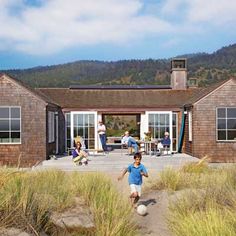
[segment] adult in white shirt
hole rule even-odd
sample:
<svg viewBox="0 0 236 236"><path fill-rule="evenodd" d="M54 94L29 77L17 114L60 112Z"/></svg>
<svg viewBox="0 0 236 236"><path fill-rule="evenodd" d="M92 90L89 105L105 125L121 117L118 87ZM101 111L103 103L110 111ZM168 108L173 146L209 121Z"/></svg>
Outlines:
<svg viewBox="0 0 236 236"><path fill-rule="evenodd" d="M129 131L126 131L124 136L123 137L121 141L121 143L127 145L129 147L133 147L136 154L137 152L138 154L138 145L135 139L129 135Z"/></svg>
<svg viewBox="0 0 236 236"><path fill-rule="evenodd" d="M107 152L105 151L107 151L106 138L106 128L102 121L100 120L98 124L98 132L100 140L102 145L103 151Z"/></svg>

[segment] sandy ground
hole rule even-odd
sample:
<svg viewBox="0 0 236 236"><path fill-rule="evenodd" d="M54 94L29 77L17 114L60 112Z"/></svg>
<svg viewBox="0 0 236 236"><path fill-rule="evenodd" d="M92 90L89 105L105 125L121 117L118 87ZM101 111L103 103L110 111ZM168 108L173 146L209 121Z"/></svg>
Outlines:
<svg viewBox="0 0 236 236"><path fill-rule="evenodd" d="M166 218L168 211L168 194L165 192L153 191L145 193L145 187L138 204L143 204L147 206L148 212L146 216L141 216L137 214L136 210L134 210L134 218L140 228L140 235L161 236L173 236L168 228ZM113 183L117 186L118 190L128 198L130 193L130 189L128 183L128 173L122 181L117 181L119 174L113 174L111 173L107 175L111 177ZM154 179L156 174L157 173L153 172L149 174L149 178L145 178L143 181L147 183L150 179Z"/></svg>

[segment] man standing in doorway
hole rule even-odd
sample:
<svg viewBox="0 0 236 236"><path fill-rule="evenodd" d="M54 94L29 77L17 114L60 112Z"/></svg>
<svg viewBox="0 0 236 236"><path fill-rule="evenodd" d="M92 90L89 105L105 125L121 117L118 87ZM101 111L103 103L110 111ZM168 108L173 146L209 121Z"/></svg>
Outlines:
<svg viewBox="0 0 236 236"><path fill-rule="evenodd" d="M98 124L98 132L102 146L104 152L107 152L106 137L106 128L102 121L100 120Z"/></svg>

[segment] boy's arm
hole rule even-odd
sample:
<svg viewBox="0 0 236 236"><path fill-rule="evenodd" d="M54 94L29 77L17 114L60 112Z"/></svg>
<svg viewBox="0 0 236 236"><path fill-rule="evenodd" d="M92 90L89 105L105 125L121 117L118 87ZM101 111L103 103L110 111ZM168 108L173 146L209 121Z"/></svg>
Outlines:
<svg viewBox="0 0 236 236"><path fill-rule="evenodd" d="M122 180L125 175L127 172L128 170L126 169L128 168L124 169L123 174L122 172L121 176L118 177L118 181Z"/></svg>
<svg viewBox="0 0 236 236"><path fill-rule="evenodd" d="M146 173L142 171L141 170L141 175L147 177L148 177L148 173L146 171Z"/></svg>
<svg viewBox="0 0 236 236"><path fill-rule="evenodd" d="M140 173L142 176L147 177L148 177L148 173L145 167L143 165L143 168Z"/></svg>

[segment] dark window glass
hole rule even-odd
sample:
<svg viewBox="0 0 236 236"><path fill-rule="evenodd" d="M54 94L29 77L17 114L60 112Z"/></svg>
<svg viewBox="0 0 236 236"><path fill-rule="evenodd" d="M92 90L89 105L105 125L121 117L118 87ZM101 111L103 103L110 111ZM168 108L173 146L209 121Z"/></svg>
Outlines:
<svg viewBox="0 0 236 236"><path fill-rule="evenodd" d="M11 108L11 118L20 118L20 108Z"/></svg>
<svg viewBox="0 0 236 236"><path fill-rule="evenodd" d="M228 131L227 130L228 140L236 140L236 130L232 131Z"/></svg>
<svg viewBox="0 0 236 236"><path fill-rule="evenodd" d="M11 131L20 131L20 120L11 120Z"/></svg>
<svg viewBox="0 0 236 236"><path fill-rule="evenodd" d="M0 132L0 143L9 143L10 141L10 137L9 132Z"/></svg>
<svg viewBox="0 0 236 236"><path fill-rule="evenodd" d="M226 119L218 119L218 129L226 129Z"/></svg>
<svg viewBox="0 0 236 236"><path fill-rule="evenodd" d="M0 120L0 131L9 131L10 127L9 124L10 124L9 120Z"/></svg>
<svg viewBox="0 0 236 236"><path fill-rule="evenodd" d="M4 108L6 107L2 108L4 107L0 108L0 119L3 118L9 118L10 116L9 112L9 108Z"/></svg>
<svg viewBox="0 0 236 236"><path fill-rule="evenodd" d="M227 129L236 129L236 119L228 119L227 122Z"/></svg>
<svg viewBox="0 0 236 236"><path fill-rule="evenodd" d="M70 139L70 127L67 127L67 139Z"/></svg>
<svg viewBox="0 0 236 236"><path fill-rule="evenodd" d="M71 140L67 140L67 147L70 147L71 146L70 141Z"/></svg>
<svg viewBox="0 0 236 236"><path fill-rule="evenodd" d="M20 142L20 132L11 132L11 142L16 143Z"/></svg>
<svg viewBox="0 0 236 236"><path fill-rule="evenodd" d="M218 140L226 140L226 131L218 131Z"/></svg>
<svg viewBox="0 0 236 236"><path fill-rule="evenodd" d="M79 127L78 130L78 136L84 137L83 127Z"/></svg>
<svg viewBox="0 0 236 236"><path fill-rule="evenodd" d="M177 129L173 128L173 135L172 133L173 138L176 138L176 130Z"/></svg>
<svg viewBox="0 0 236 236"><path fill-rule="evenodd" d="M218 108L217 111L217 117L220 118L226 118L226 108Z"/></svg>
<svg viewBox="0 0 236 236"><path fill-rule="evenodd" d="M74 137L77 137L78 135L78 130L75 126L74 128ZM80 134L79 136L81 136Z"/></svg>
<svg viewBox="0 0 236 236"><path fill-rule="evenodd" d="M177 115L173 114L172 119L172 125L175 126L176 126L176 116Z"/></svg>
<svg viewBox="0 0 236 236"><path fill-rule="evenodd" d="M227 118L235 118L236 120L236 108L228 108L227 111Z"/></svg>

